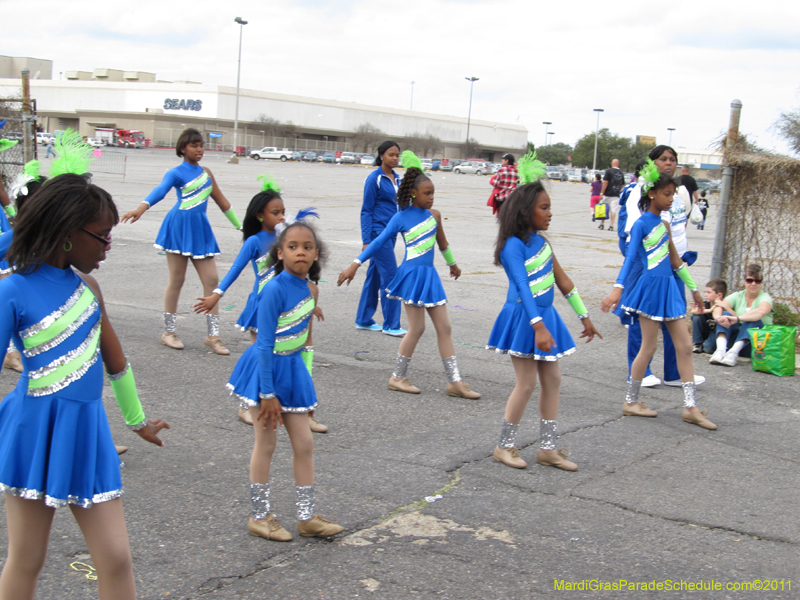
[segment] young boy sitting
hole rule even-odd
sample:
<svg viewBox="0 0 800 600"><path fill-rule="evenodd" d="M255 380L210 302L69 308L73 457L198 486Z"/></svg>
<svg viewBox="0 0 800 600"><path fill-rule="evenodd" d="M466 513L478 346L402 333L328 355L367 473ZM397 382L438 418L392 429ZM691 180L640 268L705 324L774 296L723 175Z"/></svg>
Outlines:
<svg viewBox="0 0 800 600"><path fill-rule="evenodd" d="M704 293L704 307L700 309L696 307L692 309L693 341L693 353L699 353L704 352L710 354L714 352L716 342L715 327L715 317L722 313L722 308L715 306L726 297L727 291L727 283L721 279L715 279L707 282ZM715 309L717 314L714 314Z"/></svg>

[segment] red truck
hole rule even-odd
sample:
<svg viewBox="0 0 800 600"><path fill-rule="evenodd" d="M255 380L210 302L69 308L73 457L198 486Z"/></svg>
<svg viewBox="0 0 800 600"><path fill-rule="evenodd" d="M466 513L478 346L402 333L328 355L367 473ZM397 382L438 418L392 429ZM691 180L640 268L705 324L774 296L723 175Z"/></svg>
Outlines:
<svg viewBox="0 0 800 600"><path fill-rule="evenodd" d="M150 141L145 139L143 131L137 130L117 129L115 132L116 145L122 147L142 148L148 146Z"/></svg>

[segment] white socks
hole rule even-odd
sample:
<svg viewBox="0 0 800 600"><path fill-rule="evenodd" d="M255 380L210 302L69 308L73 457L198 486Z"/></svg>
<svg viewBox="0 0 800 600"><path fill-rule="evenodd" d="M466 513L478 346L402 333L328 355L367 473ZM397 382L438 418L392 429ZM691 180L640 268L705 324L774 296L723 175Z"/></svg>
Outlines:
<svg viewBox="0 0 800 600"><path fill-rule="evenodd" d="M735 353L737 357L741 351L744 347L745 345L745 341L743 340L739 340L731 347L730 352Z"/></svg>
<svg viewBox="0 0 800 600"><path fill-rule="evenodd" d="M727 337L724 335L718 335L716 339L716 350L722 354L724 354L727 350Z"/></svg>

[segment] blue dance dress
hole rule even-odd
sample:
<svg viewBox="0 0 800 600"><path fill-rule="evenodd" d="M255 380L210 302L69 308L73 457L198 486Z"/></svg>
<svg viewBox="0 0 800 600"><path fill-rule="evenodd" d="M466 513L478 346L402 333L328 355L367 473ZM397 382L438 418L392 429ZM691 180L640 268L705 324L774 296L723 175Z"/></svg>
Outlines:
<svg viewBox="0 0 800 600"><path fill-rule="evenodd" d="M0 404L0 491L27 499L43 499L48 506L61 507L71 503L84 508L122 496L120 465L102 403L103 371L100 347L101 310L93 293L71 268L63 270L43 264L38 270L30 274L15 273L0 282L0 347L6 348L10 339L22 350L23 372L16 387Z"/></svg>
<svg viewBox="0 0 800 600"><path fill-rule="evenodd" d="M309 322L313 314L315 303L307 281L282 270L264 286L258 298L257 320L259 333L256 343L251 345L238 360L226 387L238 398L244 408L258 406L261 400L277 397L283 412L306 413L317 408L317 399L312 379L300 353L308 337Z"/></svg>
<svg viewBox="0 0 800 600"><path fill-rule="evenodd" d="M10 245L12 237L12 230L5 214L4 210L0 206L0 275L9 274L12 270L5 258L5 253Z"/></svg>
<svg viewBox="0 0 800 600"><path fill-rule="evenodd" d="M424 307L433 307L445 304L447 300L440 278L433 264L434 250L436 243L437 221L429 210L410 206L392 217L383 232L359 255L358 259L363 262L371 258L387 241L398 233L402 232L406 248L404 260L386 289L387 297L400 300L406 304Z"/></svg>
<svg viewBox="0 0 800 600"><path fill-rule="evenodd" d="M623 310L657 321L669 321L684 318L686 314L686 302L683 291L674 275L669 256L669 234L660 216L646 211L633 225L624 264L616 281L618 285L624 285L630 272L636 268L637 262L643 272L630 291L626 290L624 302L620 304Z"/></svg>
<svg viewBox="0 0 800 600"><path fill-rule="evenodd" d="M553 305L555 278L553 270L553 253L551 247L539 234L531 233L527 243L516 237L507 239L499 257L509 280L509 286L506 301L494 325L486 349L517 357L548 361L555 361L576 351L575 344L566 326ZM555 342L555 346L547 353L536 348L534 326L539 320L543 322Z"/></svg>
<svg viewBox="0 0 800 600"><path fill-rule="evenodd" d="M154 246L169 253L178 254L196 259L202 259L220 255L220 250L212 231L206 212L207 200L214 188L210 175L202 167L185 162L168 171L160 184L148 196L144 201L152 207L164 198L171 188L176 188L178 201L165 217L159 230Z"/></svg>
<svg viewBox="0 0 800 600"><path fill-rule="evenodd" d="M274 275L274 268L269 265L269 250L276 238L276 234L262 230L247 239L232 266L220 284L217 289L223 293L228 289L239 276L250 261L255 274L255 280L252 292L248 296L247 303L236 324L237 328L243 331L258 331L257 324L257 309L259 292Z"/></svg>

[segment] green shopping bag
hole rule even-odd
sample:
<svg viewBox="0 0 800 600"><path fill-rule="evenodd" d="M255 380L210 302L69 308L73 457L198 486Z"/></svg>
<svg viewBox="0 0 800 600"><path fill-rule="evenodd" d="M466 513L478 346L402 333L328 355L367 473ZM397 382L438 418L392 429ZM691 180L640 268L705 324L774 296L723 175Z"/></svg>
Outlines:
<svg viewBox="0 0 800 600"><path fill-rule="evenodd" d="M778 376L790 376L795 374L795 338L797 334L797 328L778 325L767 325L762 328L749 330L752 340L752 362L753 370L771 373Z"/></svg>

